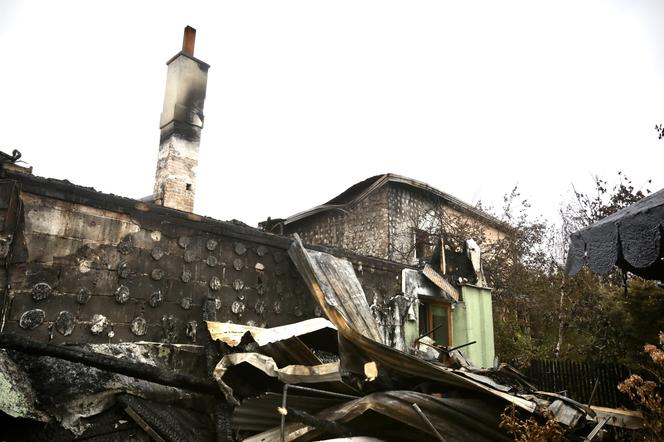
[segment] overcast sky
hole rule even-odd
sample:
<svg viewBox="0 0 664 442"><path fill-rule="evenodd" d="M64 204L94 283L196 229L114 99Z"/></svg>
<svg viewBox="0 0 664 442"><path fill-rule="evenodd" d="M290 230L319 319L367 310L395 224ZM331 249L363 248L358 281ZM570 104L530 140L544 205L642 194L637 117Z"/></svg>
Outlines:
<svg viewBox="0 0 664 442"><path fill-rule="evenodd" d="M592 174L615 179L620 169L639 187L652 177L653 189L664 186L661 172L664 156L664 140L657 140L654 124L664 122L664 1L372 1L150 1L0 1L0 151L20 150L37 175L64 179L110 193L139 198L152 192L159 137L159 121L166 78L166 61L180 50L184 25L197 28L196 56L210 64L195 212L224 220L235 218L252 225L269 216L282 218L326 201L354 183L372 175L391 172L413 177L474 204L478 199L499 206L502 195L517 183L538 212L551 217L573 183L584 190L592 187Z"/></svg>

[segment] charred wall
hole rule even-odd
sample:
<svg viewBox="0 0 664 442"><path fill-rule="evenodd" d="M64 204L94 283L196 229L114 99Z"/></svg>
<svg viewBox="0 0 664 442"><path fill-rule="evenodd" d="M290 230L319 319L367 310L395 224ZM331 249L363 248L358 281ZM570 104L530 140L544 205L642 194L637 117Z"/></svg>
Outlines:
<svg viewBox="0 0 664 442"><path fill-rule="evenodd" d="M347 249L359 254L399 262L405 265L416 265L414 228L418 228L431 232L433 227L425 224L431 220L426 214L432 211L438 216L442 207L452 218L470 219L481 227L487 240L495 241L505 234L493 225L482 221L476 215L468 214L451 206L440 198L428 192L401 183L390 183L372 192L368 197L342 210L329 210L314 214L284 226L285 234L298 233L306 243L325 245Z"/></svg>
<svg viewBox="0 0 664 442"><path fill-rule="evenodd" d="M4 172L0 195L0 213L4 225L0 240L13 229L13 238L0 271L0 285L3 309L3 332L17 332L37 340L61 343L112 343L132 341L156 341L180 343L197 343L204 332L204 319L271 327L322 315L287 255L290 239L240 225L215 220L129 199L104 194L66 182ZM354 265L371 304L375 296L381 298L396 294L400 288L400 266L347 253ZM325 249L339 256L347 252Z"/></svg>
<svg viewBox="0 0 664 442"><path fill-rule="evenodd" d="M60 342L114 342L142 340L196 343L206 316L217 320L271 326L297 321L314 315L314 305L288 258L285 239L255 232L251 229L226 224L130 200L110 196L64 184L30 179L19 182L22 210L17 214L19 227L6 264L8 289L5 293L4 331L18 331L36 339Z"/></svg>
<svg viewBox="0 0 664 442"><path fill-rule="evenodd" d="M435 201L432 197L421 192L415 191L407 186L396 184L389 184L388 191L389 233L391 240L388 254L388 258L400 262L411 264L416 264L414 253L414 228L421 227L417 225L422 222L422 217L435 206Z"/></svg>
<svg viewBox="0 0 664 442"><path fill-rule="evenodd" d="M344 211L336 210L325 211L295 222L285 227L285 233L298 233L305 243L327 245L351 250L358 254L380 258L387 259L389 239L388 226L388 195L387 188L383 187Z"/></svg>
<svg viewBox="0 0 664 442"><path fill-rule="evenodd" d="M414 229L418 228L427 231L435 231L440 229L440 221L441 209L449 217L446 222L453 223L455 219L466 220L472 223L482 230L486 241L494 242L505 236L504 232L493 225L483 221L476 215L470 215L448 204L435 196L409 186L397 183L390 183L388 195L389 230L390 244L387 259L412 265L416 265L415 250L415 240ZM432 225L432 223L438 223L438 226ZM472 238L479 241L481 238ZM431 213L433 217L426 215Z"/></svg>

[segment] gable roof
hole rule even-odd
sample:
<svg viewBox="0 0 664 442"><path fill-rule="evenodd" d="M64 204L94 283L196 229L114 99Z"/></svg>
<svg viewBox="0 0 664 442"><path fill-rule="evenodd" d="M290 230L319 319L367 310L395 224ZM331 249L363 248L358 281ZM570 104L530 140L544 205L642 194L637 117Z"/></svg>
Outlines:
<svg viewBox="0 0 664 442"><path fill-rule="evenodd" d="M284 225L296 222L322 212L333 210L338 210L346 213L349 207L361 201L384 186L389 183L397 183L429 193L441 199L449 205L462 212L473 215L492 225L504 229L508 228L505 224L496 218L451 195L441 191L423 182L396 174L386 173L386 174L373 176L357 183L353 185L340 194L323 204L291 216L284 221Z"/></svg>

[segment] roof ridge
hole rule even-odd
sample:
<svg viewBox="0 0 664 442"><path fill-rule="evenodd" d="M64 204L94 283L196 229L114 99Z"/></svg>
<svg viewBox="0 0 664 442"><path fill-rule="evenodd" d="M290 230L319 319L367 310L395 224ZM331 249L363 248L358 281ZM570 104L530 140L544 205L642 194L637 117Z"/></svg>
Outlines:
<svg viewBox="0 0 664 442"><path fill-rule="evenodd" d="M390 182L401 183L433 194L462 210L472 213L493 224L499 225L504 228L508 225L494 216L452 195L442 191L424 182L394 173L388 172L381 175L376 175L358 182L354 184L326 203L295 214L285 219L284 224L288 224L308 217L321 212L332 210L338 210L345 212L345 208L354 204L364 199L387 183ZM344 200L344 196L349 196L355 194L352 199Z"/></svg>

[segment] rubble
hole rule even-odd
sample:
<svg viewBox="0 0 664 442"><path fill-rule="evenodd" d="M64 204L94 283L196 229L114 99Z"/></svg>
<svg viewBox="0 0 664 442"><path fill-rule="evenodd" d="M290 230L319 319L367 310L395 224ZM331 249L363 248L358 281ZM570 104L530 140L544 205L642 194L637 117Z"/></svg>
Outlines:
<svg viewBox="0 0 664 442"><path fill-rule="evenodd" d="M492 369L476 369L461 356L442 358L404 352L385 345L360 286L347 262L321 252L307 251L297 238L288 252L311 292L330 321L311 320L272 329L208 322L208 328L213 338L225 343L230 351L215 368L215 375L229 402L235 405L231 424L243 441L316 440L323 437L348 436L376 437L380 440L510 440L510 436L499 427L500 414L509 403L528 413L544 418L549 414L572 433L579 435L597 434L604 425L621 425L616 419L597 414L594 409L554 393L541 392L512 367L505 365ZM283 341L303 343L306 337L321 331L338 330L338 363L320 363L316 365L296 365L315 352L304 351L290 360L290 365L278 365L266 354L276 354L267 348ZM281 380L281 384L254 381L256 373L251 369L251 384L264 386L265 391L233 396L233 384L247 383L248 367L238 376L225 378L226 370L232 366L237 368L244 363L259 369L264 376ZM344 384L354 392L349 396L330 389L308 388L288 384L323 384L332 381ZM296 395L286 395L289 388L296 389ZM282 395L277 394L282 383Z"/></svg>
<svg viewBox="0 0 664 442"><path fill-rule="evenodd" d="M529 415L543 420L551 415L571 436L595 438L607 427L640 428L639 413L587 406L555 393L541 391L516 370L505 364L489 369L476 368L463 354L463 349L441 346L424 334L411 346L399 350L386 340L350 262L323 252L306 249L297 236L287 252L324 316L270 328L207 320L207 331L214 345L188 345L147 343L113 344L74 347L39 343L17 335L1 334L0 388L14 392L0 400L0 408L11 416L26 418L53 431L64 427L68 434L91 439L111 421L115 427L109 433L130 435L135 440L214 440L279 441L305 441L343 437L352 440L435 440L439 441L512 440L500 425L501 413L510 405ZM186 347L185 356L173 357Z"/></svg>

